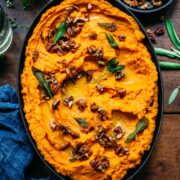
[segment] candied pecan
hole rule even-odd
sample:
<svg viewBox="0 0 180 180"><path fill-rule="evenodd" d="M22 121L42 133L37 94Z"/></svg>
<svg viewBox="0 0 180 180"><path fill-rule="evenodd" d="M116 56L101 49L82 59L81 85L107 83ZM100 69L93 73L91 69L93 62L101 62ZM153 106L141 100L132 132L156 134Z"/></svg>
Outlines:
<svg viewBox="0 0 180 180"><path fill-rule="evenodd" d="M120 139L124 136L125 132L123 128L118 124L117 125L113 130L116 138L116 139Z"/></svg>
<svg viewBox="0 0 180 180"><path fill-rule="evenodd" d="M146 29L148 30L146 31L148 36L153 43L156 43L156 39L154 34L153 33L150 29Z"/></svg>
<svg viewBox="0 0 180 180"><path fill-rule="evenodd" d="M154 32L155 35L158 36L164 35L165 31L163 27L158 27L160 28L157 28Z"/></svg>
<svg viewBox="0 0 180 180"><path fill-rule="evenodd" d="M117 94L120 98L124 98L126 95L126 90L122 88L121 88L117 90Z"/></svg>
<svg viewBox="0 0 180 180"><path fill-rule="evenodd" d="M73 150L73 154L76 158L77 156L77 159L82 160L87 160L92 154L92 152L87 144L83 143L78 143L80 144L77 144L75 148Z"/></svg>
<svg viewBox="0 0 180 180"><path fill-rule="evenodd" d="M95 159L90 162L91 165L93 169L94 169L99 172L103 172L101 173L105 172L105 171L110 165L110 163L107 157L103 156L97 156Z"/></svg>
<svg viewBox="0 0 180 180"><path fill-rule="evenodd" d="M60 100L58 99L54 99L53 103L52 104L52 109L55 110L56 110L59 104L60 104Z"/></svg>
<svg viewBox="0 0 180 180"><path fill-rule="evenodd" d="M99 47L95 53L95 57L99 59L102 59L103 57L103 53L104 55L103 50L103 48L101 47Z"/></svg>
<svg viewBox="0 0 180 180"><path fill-rule="evenodd" d="M67 28L68 27L73 24L73 22L74 18L69 16L67 17L66 17L65 21L66 23Z"/></svg>
<svg viewBox="0 0 180 180"><path fill-rule="evenodd" d="M45 48L47 48L45 49L49 52L53 52L53 49L55 45L52 43L48 43Z"/></svg>
<svg viewBox="0 0 180 180"><path fill-rule="evenodd" d="M129 153L129 152L128 148L124 147L123 146L119 144L115 150L115 154L119 156L122 156L130 154Z"/></svg>
<svg viewBox="0 0 180 180"><path fill-rule="evenodd" d="M126 37L124 34L120 34L118 37L119 41L125 41Z"/></svg>
<svg viewBox="0 0 180 180"><path fill-rule="evenodd" d="M97 112L99 107L95 104L97 103L94 103L90 105L90 108L92 112Z"/></svg>
<svg viewBox="0 0 180 180"><path fill-rule="evenodd" d="M48 41L50 42L52 37L54 36L56 32L56 28L52 28L52 30L51 28L48 34Z"/></svg>
<svg viewBox="0 0 180 180"><path fill-rule="evenodd" d="M68 27L67 30L68 35L72 37L74 37L76 34L73 27Z"/></svg>
<svg viewBox="0 0 180 180"><path fill-rule="evenodd" d="M87 103L85 99L80 99L76 101L76 103L78 107L78 108L80 111L84 111L86 109L87 105Z"/></svg>
<svg viewBox="0 0 180 180"><path fill-rule="evenodd" d="M91 69L90 71L89 69L86 73L86 78L87 82L90 82L92 80L93 76Z"/></svg>
<svg viewBox="0 0 180 180"><path fill-rule="evenodd" d="M51 120L49 126L50 124L50 127L53 131L58 130L59 127L57 123L53 120Z"/></svg>
<svg viewBox="0 0 180 180"><path fill-rule="evenodd" d="M72 145L71 144L70 142L66 142L60 146L59 150L61 151L65 150Z"/></svg>
<svg viewBox="0 0 180 180"><path fill-rule="evenodd" d="M61 130L64 135L67 134L71 135L73 138L79 138L80 137L79 134L73 131L68 127L61 125L59 125L59 130Z"/></svg>
<svg viewBox="0 0 180 180"><path fill-rule="evenodd" d="M97 63L99 66L105 66L105 62L102 60L98 60Z"/></svg>
<svg viewBox="0 0 180 180"><path fill-rule="evenodd" d="M68 66L70 67L66 68L66 72L69 77L72 78L73 77L75 72L74 71L74 66L70 65Z"/></svg>
<svg viewBox="0 0 180 180"><path fill-rule="evenodd" d="M53 96L54 95L57 93L61 86L61 84L57 82L58 83L55 83L51 88Z"/></svg>
<svg viewBox="0 0 180 180"><path fill-rule="evenodd" d="M120 71L119 73L118 71L115 75L115 79L117 80L121 80L124 76L124 73Z"/></svg>
<svg viewBox="0 0 180 180"><path fill-rule="evenodd" d="M96 40L97 38L97 33L92 32L92 33L89 34L89 38L93 40Z"/></svg>
<svg viewBox="0 0 180 180"><path fill-rule="evenodd" d="M103 85L99 84L96 86L96 87L99 93L102 94L104 93L106 89Z"/></svg>
<svg viewBox="0 0 180 180"><path fill-rule="evenodd" d="M36 61L39 55L39 52L36 50L34 50L32 56L33 62L37 62Z"/></svg>
<svg viewBox="0 0 180 180"><path fill-rule="evenodd" d="M86 20L87 22L87 19L82 17L75 17L73 23L75 24L79 22L84 23Z"/></svg>
<svg viewBox="0 0 180 180"><path fill-rule="evenodd" d="M108 119L107 112L101 107L97 109L99 110L97 111L99 119L102 121L104 121Z"/></svg>
<svg viewBox="0 0 180 180"><path fill-rule="evenodd" d="M73 102L74 104L74 100L73 96L69 96L65 98L64 101L64 105L69 106L67 107L72 108Z"/></svg>
<svg viewBox="0 0 180 180"><path fill-rule="evenodd" d="M96 47L94 46L91 46L87 47L87 52L90 54L94 54L96 51Z"/></svg>
<svg viewBox="0 0 180 180"><path fill-rule="evenodd" d="M101 146L106 147L104 148L109 148L116 147L117 145L117 144L114 138L110 136L106 133L104 128L100 127L97 132L96 134L96 138Z"/></svg>
<svg viewBox="0 0 180 180"><path fill-rule="evenodd" d="M69 14L73 12L75 9L75 11L79 11L79 8L77 6L74 5L66 7L65 11L66 11L67 14Z"/></svg>
<svg viewBox="0 0 180 180"><path fill-rule="evenodd" d="M93 8L92 4L90 3L88 3L86 7L87 11L91 11Z"/></svg>

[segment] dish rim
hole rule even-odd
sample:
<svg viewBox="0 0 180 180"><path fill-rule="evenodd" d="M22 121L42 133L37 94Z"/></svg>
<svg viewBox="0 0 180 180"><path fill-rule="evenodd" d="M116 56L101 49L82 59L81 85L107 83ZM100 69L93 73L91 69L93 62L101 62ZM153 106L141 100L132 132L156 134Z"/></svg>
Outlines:
<svg viewBox="0 0 180 180"><path fill-rule="evenodd" d="M113 0L115 1L108 0L109 3L113 6L119 9L129 15L132 16L138 25L141 31L145 36L144 43L146 47L151 55L152 60L154 63L156 67L158 74L158 79L157 83L158 87L158 112L156 118L156 125L150 149L144 153L144 154L141 158L141 163L134 168L128 171L127 175L122 179L127 179L129 180L136 176L138 172L142 169L149 159L154 149L158 139L162 122L163 115L164 99L164 91L162 77L159 64L153 47L151 42L148 37L144 28L140 22L131 11L127 8L123 4L119 3L119 0ZM21 91L22 90L21 83L21 75L23 71L24 67L25 57L26 47L28 43L28 41L31 36L43 13L44 13L49 9L54 6L59 4L64 0L53 0L49 2L38 12L38 13L34 19L27 33L23 42L20 54L17 70L17 83L18 99L20 106L20 114L25 128L28 136L33 147L35 151L42 161L51 171L58 178L62 180L68 179L68 177L66 177L57 172L54 167L45 160L43 156L38 149L35 141L32 136L28 126L28 124L25 117L24 108L24 104L23 97Z"/></svg>

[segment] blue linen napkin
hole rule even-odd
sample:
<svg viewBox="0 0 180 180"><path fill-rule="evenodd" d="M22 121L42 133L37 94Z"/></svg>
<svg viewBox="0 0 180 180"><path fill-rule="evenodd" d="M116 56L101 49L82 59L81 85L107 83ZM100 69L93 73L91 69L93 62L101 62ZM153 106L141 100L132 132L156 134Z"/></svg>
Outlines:
<svg viewBox="0 0 180 180"><path fill-rule="evenodd" d="M18 100L17 97L16 92L10 85L7 85L0 87L0 180L22 180L26 179L25 175L24 174L27 167L32 160L34 152L30 144L29 140L22 123L20 117ZM41 178L41 180L47 180L51 178L49 178Z"/></svg>

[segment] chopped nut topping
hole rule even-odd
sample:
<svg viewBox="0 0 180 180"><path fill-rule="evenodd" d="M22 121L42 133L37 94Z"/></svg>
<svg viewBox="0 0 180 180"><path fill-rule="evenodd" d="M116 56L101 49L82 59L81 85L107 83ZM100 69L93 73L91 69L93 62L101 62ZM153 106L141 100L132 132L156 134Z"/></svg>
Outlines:
<svg viewBox="0 0 180 180"><path fill-rule="evenodd" d="M78 160L86 160L92 155L92 151L90 150L88 145L84 143L79 143L73 150L73 154L75 158L76 156Z"/></svg>
<svg viewBox="0 0 180 180"><path fill-rule="evenodd" d="M156 43L156 39L154 34L153 33L150 29L146 29L148 30L146 31L148 36L153 43Z"/></svg>
<svg viewBox="0 0 180 180"><path fill-rule="evenodd" d="M94 169L99 172L103 172L101 173L105 172L105 171L110 165L110 163L107 157L103 156L97 156L95 159L90 162L91 165L93 169Z"/></svg>
<svg viewBox="0 0 180 180"><path fill-rule="evenodd" d="M78 138L81 136L79 134L73 131L68 127L62 126L64 125L59 125L59 130L61 130L64 135L67 134L71 135L73 138Z"/></svg>
<svg viewBox="0 0 180 180"><path fill-rule="evenodd" d="M88 3L86 9L88 10L86 11L91 11L93 7L91 3Z"/></svg>
<svg viewBox="0 0 180 180"><path fill-rule="evenodd" d="M96 47L94 46L91 46L87 47L87 52L90 54L94 54L96 51Z"/></svg>
<svg viewBox="0 0 180 180"><path fill-rule="evenodd" d="M120 139L124 136L125 132L123 128L118 124L117 124L113 131L114 131L114 132L116 139Z"/></svg>
<svg viewBox="0 0 180 180"><path fill-rule="evenodd" d="M99 93L102 94L105 92L105 89L103 85L99 84L96 86L96 87Z"/></svg>
<svg viewBox="0 0 180 180"><path fill-rule="evenodd" d="M85 99L78 99L80 100L76 101L76 103L78 107L78 108L80 111L84 111L86 109L87 105L87 103Z"/></svg>
<svg viewBox="0 0 180 180"><path fill-rule="evenodd" d="M58 126L56 122L53 120L51 120L50 123L50 127L53 131L58 130Z"/></svg>
<svg viewBox="0 0 180 180"><path fill-rule="evenodd" d="M56 83L51 87L52 93L53 95L57 93L61 86L61 84L57 82L58 83Z"/></svg>
<svg viewBox="0 0 180 180"><path fill-rule="evenodd" d="M35 52L34 50L32 56L33 62L37 62L36 61L39 55L39 52L35 50Z"/></svg>
<svg viewBox="0 0 180 180"><path fill-rule="evenodd" d="M95 57L99 58L97 59L102 59L103 57L104 52L103 54L103 48L101 47L99 47L96 52L95 55Z"/></svg>
<svg viewBox="0 0 180 180"><path fill-rule="evenodd" d="M58 99L54 99L53 103L52 104L52 109L55 110L56 110L59 104L60 104L60 100Z"/></svg>
<svg viewBox="0 0 180 180"><path fill-rule="evenodd" d="M117 72L115 75L115 79L117 80L120 80L125 76L123 72L119 71L121 72Z"/></svg>
<svg viewBox="0 0 180 180"><path fill-rule="evenodd" d="M66 68L66 72L69 77L72 78L73 78L73 77L75 74L75 70L73 65L69 65L69 66L70 67Z"/></svg>
<svg viewBox="0 0 180 180"><path fill-rule="evenodd" d="M125 41L126 37L126 36L122 34L118 36L119 41Z"/></svg>
<svg viewBox="0 0 180 180"><path fill-rule="evenodd" d="M124 98L126 95L126 90L122 88L120 88L119 90L118 88L117 94L120 98Z"/></svg>
<svg viewBox="0 0 180 180"><path fill-rule="evenodd" d="M71 6L69 6L65 9L67 14L69 14L73 12L75 9L75 11L79 11L79 8L77 6L73 5Z"/></svg>
<svg viewBox="0 0 180 180"><path fill-rule="evenodd" d="M96 134L96 138L101 146L106 147L104 148L109 148L116 147L117 145L117 144L114 138L110 136L106 133L104 128L100 127L98 130L98 132Z"/></svg>
<svg viewBox="0 0 180 180"><path fill-rule="evenodd" d="M160 28L157 28L154 32L155 35L158 36L164 35L165 31L163 27L158 27Z"/></svg>
<svg viewBox="0 0 180 180"><path fill-rule="evenodd" d="M73 96L69 96L65 98L64 101L64 105L69 106L67 107L72 108L74 101L74 100Z"/></svg>
<svg viewBox="0 0 180 180"><path fill-rule="evenodd" d="M104 121L108 119L107 112L101 107L99 107L97 112L99 117L101 121Z"/></svg>
<svg viewBox="0 0 180 180"><path fill-rule="evenodd" d="M124 147L123 146L119 144L115 150L116 155L120 156L129 155L129 151L128 148Z"/></svg>
<svg viewBox="0 0 180 180"><path fill-rule="evenodd" d="M61 151L65 150L72 145L71 144L70 142L66 142L60 146L59 150Z"/></svg>
<svg viewBox="0 0 180 180"><path fill-rule="evenodd" d="M89 38L93 40L96 40L97 38L97 33L92 32L92 33L89 34Z"/></svg>
<svg viewBox="0 0 180 180"><path fill-rule="evenodd" d="M98 110L98 105L97 107L96 103L92 103L94 104L91 104L90 108L92 112L97 112Z"/></svg>
<svg viewBox="0 0 180 180"><path fill-rule="evenodd" d="M90 82L92 80L93 76L91 69L90 71L89 69L86 73L86 78L87 82Z"/></svg>

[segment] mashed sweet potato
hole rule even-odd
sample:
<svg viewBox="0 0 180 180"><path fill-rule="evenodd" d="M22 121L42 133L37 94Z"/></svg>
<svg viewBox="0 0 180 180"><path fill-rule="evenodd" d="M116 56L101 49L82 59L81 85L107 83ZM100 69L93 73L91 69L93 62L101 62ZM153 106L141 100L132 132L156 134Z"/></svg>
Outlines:
<svg viewBox="0 0 180 180"><path fill-rule="evenodd" d="M29 125L29 128L39 150L44 157L60 174L71 177L73 179L87 180L110 179L121 179L127 174L128 170L133 168L141 162L141 158L145 151L149 150L152 141L158 107L157 98L157 73L156 68L146 47L143 43L144 36L134 19L125 13L103 0L65 0L60 4L51 8L45 12L34 30L26 48L25 65L21 78L25 117ZM127 138L135 129L139 120L144 118L148 119L148 126L136 134L136 136L127 142Z"/></svg>

